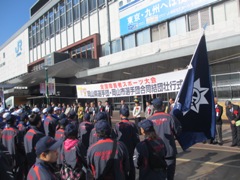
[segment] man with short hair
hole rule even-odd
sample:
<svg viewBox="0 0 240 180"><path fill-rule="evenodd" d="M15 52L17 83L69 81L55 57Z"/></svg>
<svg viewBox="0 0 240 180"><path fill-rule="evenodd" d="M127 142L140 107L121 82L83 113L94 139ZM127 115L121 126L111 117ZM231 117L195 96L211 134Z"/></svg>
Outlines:
<svg viewBox="0 0 240 180"><path fill-rule="evenodd" d="M126 146L121 142L114 140L110 138L111 132L111 128L107 121L103 120L101 120L96 123L96 129L97 135L99 138L98 142L92 145L88 150L87 154L87 158L88 166L91 167L92 172L95 179L108 179L126 179L129 169L129 161L128 152ZM111 153L115 153L112 159L110 159L113 154Z"/></svg>
<svg viewBox="0 0 240 180"><path fill-rule="evenodd" d="M222 106L218 104L218 99L216 96L214 99L215 104L216 118L216 134L214 142L213 142L214 144L217 143L220 145L224 144L223 143L222 136L222 118L223 108Z"/></svg>
<svg viewBox="0 0 240 180"><path fill-rule="evenodd" d="M164 108L162 99L160 98L155 98L152 102L153 106L155 110L154 114L150 117L148 119L152 121L157 135L162 139L166 147L167 152L166 156L167 168L167 179L169 180L173 180L174 178L175 171L176 165L176 158L177 150L175 142L175 137L178 136L181 131L181 125L179 121L173 116L164 112L165 108Z"/></svg>
<svg viewBox="0 0 240 180"><path fill-rule="evenodd" d="M57 161L58 155L57 149L62 145L63 141L62 139L58 141L49 136L45 136L38 141L36 145L36 156L37 154L36 162L31 168L29 171L27 178L29 180L35 179L38 180L46 180L53 180L58 179L56 175L55 176L54 168L52 164L53 163L54 163Z"/></svg>
<svg viewBox="0 0 240 180"><path fill-rule="evenodd" d="M174 107L175 99L176 98L170 98L168 104L167 113L169 114L173 108Z"/></svg>
<svg viewBox="0 0 240 180"><path fill-rule="evenodd" d="M125 100L122 99L120 102L121 103L119 112L120 116L121 114L122 109L129 109L128 105L126 103L125 105Z"/></svg>
<svg viewBox="0 0 240 180"><path fill-rule="evenodd" d="M231 101L227 101L225 102L226 110L226 115L230 123L230 125L232 133L232 142L231 147L237 146L240 147L240 117L239 106L231 103Z"/></svg>

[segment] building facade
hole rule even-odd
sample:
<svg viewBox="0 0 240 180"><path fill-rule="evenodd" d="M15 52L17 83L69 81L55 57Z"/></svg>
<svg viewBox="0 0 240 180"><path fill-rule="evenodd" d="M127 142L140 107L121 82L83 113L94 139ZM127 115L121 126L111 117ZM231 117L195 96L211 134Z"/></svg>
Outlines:
<svg viewBox="0 0 240 180"><path fill-rule="evenodd" d="M47 1L39 0L30 10L31 14L30 20L6 42L0 48L0 83L11 89L5 89L5 96L23 96L32 103L43 103L46 91L44 83L48 80L50 96L54 102L71 102L77 100L76 85L83 84L89 84L118 81L171 72L187 68L203 30L205 29L210 66L214 91L215 95L221 100L240 100L240 63L239 59L240 35L240 0L201 0L197 1L187 0L62 0ZM175 96L177 92L160 94L166 100ZM121 97L110 98L117 110ZM129 96L123 98L132 107L134 97ZM148 99L156 95L148 96L137 97L143 103Z"/></svg>

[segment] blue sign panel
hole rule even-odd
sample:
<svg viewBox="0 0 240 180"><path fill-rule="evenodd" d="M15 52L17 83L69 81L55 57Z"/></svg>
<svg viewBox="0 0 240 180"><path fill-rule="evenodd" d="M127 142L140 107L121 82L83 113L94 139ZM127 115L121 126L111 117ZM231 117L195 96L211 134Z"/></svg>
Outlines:
<svg viewBox="0 0 240 180"><path fill-rule="evenodd" d="M120 19L120 34L123 35L130 33L142 28L149 26L149 25L157 23L176 16L198 8L217 1L219 0L158 0L160 1L156 3L148 6L140 10L130 14L121 18Z"/></svg>
<svg viewBox="0 0 240 180"><path fill-rule="evenodd" d="M16 57L20 56L22 53L22 40L19 40L17 43L17 47L15 47L15 49Z"/></svg>

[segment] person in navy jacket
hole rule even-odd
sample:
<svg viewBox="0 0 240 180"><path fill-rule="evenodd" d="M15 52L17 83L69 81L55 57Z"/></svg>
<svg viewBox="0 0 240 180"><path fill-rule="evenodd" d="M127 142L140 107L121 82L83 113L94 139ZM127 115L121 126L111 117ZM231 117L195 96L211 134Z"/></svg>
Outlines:
<svg viewBox="0 0 240 180"><path fill-rule="evenodd" d="M126 147L122 142L118 141L115 140L110 137L111 133L111 128L108 122L104 120L101 120L96 123L96 129L97 135L100 139L88 149L87 155L87 159L88 165L91 169L93 175L95 179L100 179L104 177L104 179L124 180L127 179L129 170L129 162L128 151ZM114 161L109 161L110 158L112 153L114 143L116 143L116 147L115 156L113 157ZM112 162L111 164L107 166L108 163L108 162ZM107 167L107 170L103 170L106 168Z"/></svg>
<svg viewBox="0 0 240 180"><path fill-rule="evenodd" d="M130 167L129 178L127 179L135 179L135 168L133 162L133 158L134 150L137 144L140 142L139 137L138 130L135 124L135 123L129 121L128 116L129 118L129 110L125 108L121 110L121 121L116 124L114 129L117 137L117 140L123 142L126 146L128 150L129 154L129 159Z"/></svg>
<svg viewBox="0 0 240 180"><path fill-rule="evenodd" d="M31 168L28 173L27 178L27 180L55 180L59 179L55 174L55 169L53 165L57 160L58 156L58 154L57 150L61 145L63 143L63 139L57 141L51 137L49 136L45 136L38 141L36 145L36 156L37 154L36 162Z"/></svg>

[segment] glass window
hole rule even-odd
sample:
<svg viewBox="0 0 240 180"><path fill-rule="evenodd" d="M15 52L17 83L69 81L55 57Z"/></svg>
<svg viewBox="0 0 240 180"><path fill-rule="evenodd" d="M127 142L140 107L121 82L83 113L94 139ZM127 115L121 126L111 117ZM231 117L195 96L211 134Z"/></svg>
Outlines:
<svg viewBox="0 0 240 180"><path fill-rule="evenodd" d="M53 35L54 33L54 13L52 12L49 13L49 17L50 31L50 35Z"/></svg>
<svg viewBox="0 0 240 180"><path fill-rule="evenodd" d="M98 6L100 7L104 5L105 4L105 0L98 0Z"/></svg>
<svg viewBox="0 0 240 180"><path fill-rule="evenodd" d="M87 1L85 0L81 0L81 5L80 3L81 9L81 17L86 15L87 13Z"/></svg>
<svg viewBox="0 0 240 180"><path fill-rule="evenodd" d="M164 23L162 23L151 28L151 33L152 41L155 41L166 38L168 37L168 33L167 24L166 22Z"/></svg>
<svg viewBox="0 0 240 180"><path fill-rule="evenodd" d="M49 15L45 16L45 38L48 39L49 37L49 25L48 16Z"/></svg>
<svg viewBox="0 0 240 180"><path fill-rule="evenodd" d="M171 21L170 22L169 24L170 36L173 36L182 34L186 33L186 23L185 16L178 18Z"/></svg>
<svg viewBox="0 0 240 180"><path fill-rule="evenodd" d="M40 38L41 44L45 39L44 35L45 37L44 32L44 19L43 17L40 21L40 29L41 27L40 34Z"/></svg>
<svg viewBox="0 0 240 180"><path fill-rule="evenodd" d="M231 98L240 98L240 86L233 86L231 87L232 89L232 95L233 97Z"/></svg>
<svg viewBox="0 0 240 180"><path fill-rule="evenodd" d="M231 99L232 98L231 95L231 87L229 86L225 86L227 87L217 87L217 94L218 98L224 98Z"/></svg>
<svg viewBox="0 0 240 180"><path fill-rule="evenodd" d="M65 19L65 9L64 2L61 2L60 5L60 9L59 7L60 11L60 29L61 29L65 28L66 24Z"/></svg>
<svg viewBox="0 0 240 180"><path fill-rule="evenodd" d="M123 40L124 46L124 50L132 48L136 46L135 39L135 34L130 34L132 35L129 35L125 37L124 38L124 42Z"/></svg>
<svg viewBox="0 0 240 180"><path fill-rule="evenodd" d="M41 40L40 39L40 26L38 22L36 25L36 34L37 44L40 44Z"/></svg>
<svg viewBox="0 0 240 180"><path fill-rule="evenodd" d="M96 9L96 0L90 0L89 3L89 11L92 11Z"/></svg>
<svg viewBox="0 0 240 180"><path fill-rule="evenodd" d="M60 23L59 12L59 8L57 7L56 6L54 14L55 20L54 24L55 22L55 32L58 33L60 29Z"/></svg>
<svg viewBox="0 0 240 180"><path fill-rule="evenodd" d="M213 9L213 18L214 24L217 24L222 22L225 21L225 17L224 4L219 4L221 5L214 6Z"/></svg>
<svg viewBox="0 0 240 180"><path fill-rule="evenodd" d="M195 30L199 28L199 25L198 12L196 12L189 15L189 21L190 31L191 31Z"/></svg>
<svg viewBox="0 0 240 180"><path fill-rule="evenodd" d="M80 16L80 13L79 8L80 10L79 0L75 0L75 2L73 2L73 19L74 21L78 20Z"/></svg>
<svg viewBox="0 0 240 180"><path fill-rule="evenodd" d="M137 38L137 46L139 46L150 42L150 29L145 29L145 30L138 32L136 36Z"/></svg>
<svg viewBox="0 0 240 180"><path fill-rule="evenodd" d="M72 23L72 0L67 0L66 5L66 11L67 21L67 25L71 25Z"/></svg>
<svg viewBox="0 0 240 180"><path fill-rule="evenodd" d="M118 52L122 50L121 45L121 39L117 39L117 40L112 41L111 45L111 49L112 53L114 53Z"/></svg>
<svg viewBox="0 0 240 180"><path fill-rule="evenodd" d="M234 19L238 18L238 8L239 10L238 4L236 0L232 1L229 1L225 3L226 16L226 20Z"/></svg>
<svg viewBox="0 0 240 180"><path fill-rule="evenodd" d="M209 8L205 8L205 9L200 10L200 14L201 24L201 28L206 27L204 26L209 26L210 25L210 21Z"/></svg>

